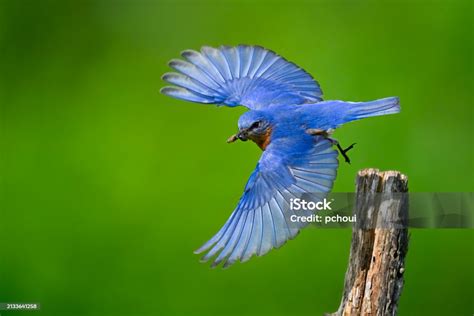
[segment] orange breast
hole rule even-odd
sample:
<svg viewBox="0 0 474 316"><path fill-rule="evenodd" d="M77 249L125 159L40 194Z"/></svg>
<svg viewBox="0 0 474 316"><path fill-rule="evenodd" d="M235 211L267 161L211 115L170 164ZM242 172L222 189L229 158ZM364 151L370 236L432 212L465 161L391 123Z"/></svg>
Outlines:
<svg viewBox="0 0 474 316"><path fill-rule="evenodd" d="M270 127L266 130L265 134L259 137L252 139L262 150L265 150L268 145L269 145L271 137L272 130Z"/></svg>

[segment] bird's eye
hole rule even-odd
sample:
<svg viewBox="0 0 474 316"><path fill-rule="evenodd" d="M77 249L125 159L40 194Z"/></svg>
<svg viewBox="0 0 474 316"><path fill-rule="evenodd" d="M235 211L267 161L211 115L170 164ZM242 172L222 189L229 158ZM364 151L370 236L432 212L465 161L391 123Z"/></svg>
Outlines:
<svg viewBox="0 0 474 316"><path fill-rule="evenodd" d="M257 121L253 123L250 127L250 129L254 129L260 127L262 122L261 121Z"/></svg>

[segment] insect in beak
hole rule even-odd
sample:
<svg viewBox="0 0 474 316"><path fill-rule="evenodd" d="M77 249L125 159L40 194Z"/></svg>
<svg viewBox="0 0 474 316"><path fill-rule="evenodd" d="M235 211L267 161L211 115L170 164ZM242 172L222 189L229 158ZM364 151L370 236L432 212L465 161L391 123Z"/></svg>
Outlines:
<svg viewBox="0 0 474 316"><path fill-rule="evenodd" d="M238 133L231 136L227 139L227 143L231 143L236 141L237 140L246 141L248 140L247 135L247 131L245 130L243 130Z"/></svg>
<svg viewBox="0 0 474 316"><path fill-rule="evenodd" d="M231 135L227 140L227 143L232 143L236 141L237 139L238 141L238 137L237 134L235 134Z"/></svg>

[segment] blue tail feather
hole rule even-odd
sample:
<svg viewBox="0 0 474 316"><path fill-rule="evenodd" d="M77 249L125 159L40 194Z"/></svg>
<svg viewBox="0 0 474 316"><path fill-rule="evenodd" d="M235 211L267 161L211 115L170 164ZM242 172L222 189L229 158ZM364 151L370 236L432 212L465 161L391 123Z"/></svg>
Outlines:
<svg viewBox="0 0 474 316"><path fill-rule="evenodd" d="M347 121L351 121L374 116L378 116L391 114L395 114L400 112L400 106L398 97L390 97L382 99L366 102L346 102L349 106L347 112Z"/></svg>

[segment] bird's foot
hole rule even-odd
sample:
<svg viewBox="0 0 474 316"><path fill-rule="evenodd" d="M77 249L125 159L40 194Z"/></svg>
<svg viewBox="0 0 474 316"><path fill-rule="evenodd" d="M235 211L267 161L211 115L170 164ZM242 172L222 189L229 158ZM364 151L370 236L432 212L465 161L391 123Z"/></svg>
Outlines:
<svg viewBox="0 0 474 316"><path fill-rule="evenodd" d="M346 153L353 148L356 143L351 144L350 146L345 149L343 149L340 145L338 141L330 137L329 137L332 133L335 130L331 129L326 130L322 129L307 129L306 132L307 133L314 136L321 136L327 139L334 145L336 145L339 151L342 155L344 158L346 163L350 164L350 159L347 155Z"/></svg>
<svg viewBox="0 0 474 316"><path fill-rule="evenodd" d="M353 148L356 143L351 144L351 145L344 149L340 146L339 142L336 141L336 145L339 151L342 155L344 158L346 163L350 164L350 159L347 155L346 153Z"/></svg>
<svg viewBox="0 0 474 316"><path fill-rule="evenodd" d="M348 148L343 149L338 141L332 138L327 138L328 140L332 142L332 144L337 146L337 148L341 154L343 156L346 163L350 164L350 159L346 153L353 148L356 144L357 143L354 143L347 147Z"/></svg>

